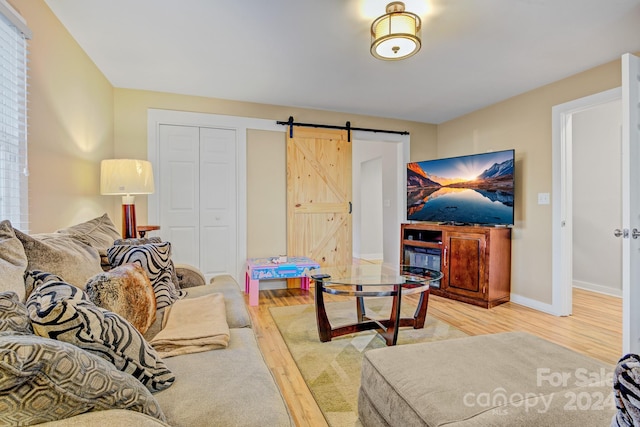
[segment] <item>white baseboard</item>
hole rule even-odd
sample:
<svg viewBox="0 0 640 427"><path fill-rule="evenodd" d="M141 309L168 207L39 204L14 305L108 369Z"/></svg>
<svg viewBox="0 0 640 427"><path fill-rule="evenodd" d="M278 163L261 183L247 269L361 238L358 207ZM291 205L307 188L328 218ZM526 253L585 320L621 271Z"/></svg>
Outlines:
<svg viewBox="0 0 640 427"><path fill-rule="evenodd" d="M600 285L582 281L573 280L573 285L574 287L586 290L603 294L622 298L622 290Z"/></svg>
<svg viewBox="0 0 640 427"><path fill-rule="evenodd" d="M545 313L554 315L558 315L553 308L552 304L543 303L539 301L528 298L512 293L511 293L510 297L510 301L514 303L540 311Z"/></svg>
<svg viewBox="0 0 640 427"><path fill-rule="evenodd" d="M365 260L373 261L374 260L383 260L384 256L382 253L374 253L372 254L360 254L357 258Z"/></svg>

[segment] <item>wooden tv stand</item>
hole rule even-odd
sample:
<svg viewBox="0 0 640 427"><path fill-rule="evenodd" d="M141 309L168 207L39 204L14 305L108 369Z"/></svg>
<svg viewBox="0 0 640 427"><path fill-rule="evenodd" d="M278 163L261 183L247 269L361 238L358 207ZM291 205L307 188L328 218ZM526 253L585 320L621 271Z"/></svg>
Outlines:
<svg viewBox="0 0 640 427"><path fill-rule="evenodd" d="M442 280L430 288L431 294L445 297L488 308L507 302L510 298L511 246L511 229L506 227L440 225L435 223L401 224L401 245L400 264L405 265L437 269L438 265L443 274Z"/></svg>

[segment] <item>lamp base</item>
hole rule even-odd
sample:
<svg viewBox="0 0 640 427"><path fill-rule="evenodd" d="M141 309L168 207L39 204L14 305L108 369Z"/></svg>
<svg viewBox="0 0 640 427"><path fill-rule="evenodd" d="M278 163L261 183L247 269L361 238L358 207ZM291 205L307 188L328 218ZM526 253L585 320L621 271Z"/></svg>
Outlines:
<svg viewBox="0 0 640 427"><path fill-rule="evenodd" d="M131 238L136 238L136 225L135 204L122 204L122 233L124 239Z"/></svg>

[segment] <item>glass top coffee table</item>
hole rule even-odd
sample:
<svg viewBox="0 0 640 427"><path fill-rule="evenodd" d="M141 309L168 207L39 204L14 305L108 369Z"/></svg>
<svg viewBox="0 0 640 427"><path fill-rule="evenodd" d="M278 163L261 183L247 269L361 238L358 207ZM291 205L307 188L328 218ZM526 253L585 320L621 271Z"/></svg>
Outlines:
<svg viewBox="0 0 640 427"><path fill-rule="evenodd" d="M315 301L316 315L319 337L322 342L326 342L338 336L374 329L385 339L387 345L396 345L398 332L399 327L412 327L416 329L424 327L428 302L430 283L441 279L443 274L438 271L422 268L417 271L415 266L402 266L396 270L387 266L375 264L360 265L344 267L326 267L313 271L311 277L315 282ZM324 293L356 297L357 323L332 327L326 313L324 302ZM385 297L393 297L390 315L388 319L373 319L366 315L364 297ZM410 318L401 318L402 295L419 294L420 298L414 316Z"/></svg>

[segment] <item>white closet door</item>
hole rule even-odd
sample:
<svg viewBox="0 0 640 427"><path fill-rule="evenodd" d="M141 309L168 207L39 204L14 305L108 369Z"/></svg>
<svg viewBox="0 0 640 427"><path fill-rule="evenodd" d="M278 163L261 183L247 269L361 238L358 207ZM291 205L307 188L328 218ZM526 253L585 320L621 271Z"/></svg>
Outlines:
<svg viewBox="0 0 640 427"><path fill-rule="evenodd" d="M231 274L236 277L237 247L237 229L236 210L237 194L236 171L236 135L234 130L224 129L202 128L194 126L160 125L159 160L158 180L159 216L160 233L164 239L172 242L173 258L176 263L185 263L198 267L208 279L219 274Z"/></svg>
<svg viewBox="0 0 640 427"><path fill-rule="evenodd" d="M200 243L199 222L200 206L199 193L200 189L199 168L199 127L161 125L159 150L160 166L157 174L159 181L157 188L160 206L160 220L161 234L164 239L172 243L172 257L176 263L186 263L196 266L200 264L199 251Z"/></svg>
<svg viewBox="0 0 640 427"><path fill-rule="evenodd" d="M237 194L236 171L236 130L224 129L200 128L200 268L207 277L225 273L235 274L237 256L236 239L237 228L236 223L236 200Z"/></svg>

